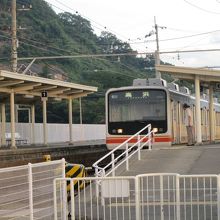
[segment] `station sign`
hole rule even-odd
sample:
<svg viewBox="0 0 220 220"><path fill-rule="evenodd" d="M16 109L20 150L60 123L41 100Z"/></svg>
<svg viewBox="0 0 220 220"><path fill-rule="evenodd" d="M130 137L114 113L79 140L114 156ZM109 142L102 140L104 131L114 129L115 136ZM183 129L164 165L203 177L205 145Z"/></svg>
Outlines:
<svg viewBox="0 0 220 220"><path fill-rule="evenodd" d="M216 91L220 92L220 83L216 83L215 86L214 90L215 88L215 92Z"/></svg>
<svg viewBox="0 0 220 220"><path fill-rule="evenodd" d="M41 101L47 101L48 99L48 95L47 91L43 91L42 93L41 91Z"/></svg>

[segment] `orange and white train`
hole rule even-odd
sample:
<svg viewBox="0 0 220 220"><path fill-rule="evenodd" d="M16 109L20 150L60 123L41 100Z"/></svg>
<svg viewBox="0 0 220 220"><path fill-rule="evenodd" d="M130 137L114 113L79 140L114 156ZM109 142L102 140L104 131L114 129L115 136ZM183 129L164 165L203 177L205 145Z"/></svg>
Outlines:
<svg viewBox="0 0 220 220"><path fill-rule="evenodd" d="M187 142L187 136L186 129L184 124L185 112L183 108L183 104L186 103L190 105L193 111L194 124L195 122L195 97L190 94L190 90L185 87L180 87L174 83L168 83L163 79L137 79L133 81L133 86L127 87L116 88L108 90L106 94L106 123L107 127L106 132L106 142L108 149L113 149L124 141L150 123L153 127L157 129L154 139L154 146L170 146L173 144L181 144ZM203 141L209 140L209 104L204 94L201 98L201 109L202 137ZM215 129L216 139L220 139L220 105L216 99L214 104L215 112Z"/></svg>

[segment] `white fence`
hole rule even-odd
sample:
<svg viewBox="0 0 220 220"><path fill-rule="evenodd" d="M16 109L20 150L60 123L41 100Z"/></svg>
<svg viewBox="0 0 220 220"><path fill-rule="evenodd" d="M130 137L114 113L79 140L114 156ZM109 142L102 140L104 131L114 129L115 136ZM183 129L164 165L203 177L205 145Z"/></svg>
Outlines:
<svg viewBox="0 0 220 220"><path fill-rule="evenodd" d="M101 158L92 165L95 169L95 173L96 177L100 177L109 176L111 173L114 177L116 171L121 165L126 164L126 169L128 172L129 168L129 161L137 152L139 161L141 158L141 151L144 147L148 147L149 151L150 150L152 149L153 137L154 132L151 128L151 124L149 124L132 136ZM110 162L103 167L100 167L100 164L104 164L106 160L106 159L110 158ZM140 135L143 131L147 131L148 133L144 135ZM118 154L116 157L115 158L115 154ZM119 155L119 152L122 151Z"/></svg>
<svg viewBox="0 0 220 220"><path fill-rule="evenodd" d="M65 177L65 159L61 160L55 161L35 164L30 164L23 166L13 167L0 169L0 219L15 220L27 220L39 219L50 220L54 219L53 192L53 182L55 178Z"/></svg>
<svg viewBox="0 0 220 220"><path fill-rule="evenodd" d="M54 183L55 194L59 196L62 192L66 192L66 182L71 181L71 199L68 205L66 200L60 200L55 197L54 203L55 205L55 220L65 220L70 213L71 219L76 220L84 219L105 220L110 219L115 220L205 220L220 220L220 176L216 175L190 175L168 174L147 174L145 175L139 175L135 177L99 177L66 179L62 178L56 179ZM76 187L75 182L80 183ZM98 194L96 189L98 183Z"/></svg>
<svg viewBox="0 0 220 220"><path fill-rule="evenodd" d="M73 124L73 141L79 141L96 140L105 139L105 125L101 124ZM48 136L48 143L66 142L69 141L69 124L47 124ZM28 143L31 143L31 123L16 123L16 132L18 132L22 138L27 140ZM43 124L41 123L35 123L34 129L35 131L35 142L36 144L41 143L43 143ZM6 132L10 134L10 123L6 123Z"/></svg>

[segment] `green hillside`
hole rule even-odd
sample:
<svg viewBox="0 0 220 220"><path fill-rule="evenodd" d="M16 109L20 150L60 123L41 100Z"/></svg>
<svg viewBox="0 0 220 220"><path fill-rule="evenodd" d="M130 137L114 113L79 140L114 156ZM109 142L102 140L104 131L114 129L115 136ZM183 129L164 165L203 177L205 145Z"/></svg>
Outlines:
<svg viewBox="0 0 220 220"><path fill-rule="evenodd" d="M135 52L131 48L129 44L120 40L114 35L108 32L103 32L98 37L94 32L89 21L77 14L66 13L56 14L48 4L42 0L17 0L17 8L21 8L23 5L27 6L31 4L33 9L26 11L17 11L17 27L21 27L17 33L19 42L18 53L18 57L52 56L90 54L109 54ZM146 78L154 76L154 71L148 68L154 66L154 60L153 56L149 57L122 56L120 57L82 58L60 59L36 61L31 70L44 77L50 77L54 74L54 70L66 73L68 82L69 81L98 87L98 93L89 96L82 99L83 119L84 123L104 123L104 95L106 90L110 88L131 85L134 78ZM10 68L11 44L10 35L11 17L9 8L12 1L6 0L0 0L0 65L6 68ZM48 122L67 122L67 111L65 107L66 103L59 103L54 106L49 102L49 110ZM79 107L78 100L74 100L74 123L79 122ZM23 62L19 61L18 68L22 65L28 65L28 62ZM39 113L36 120L41 121L41 116Z"/></svg>

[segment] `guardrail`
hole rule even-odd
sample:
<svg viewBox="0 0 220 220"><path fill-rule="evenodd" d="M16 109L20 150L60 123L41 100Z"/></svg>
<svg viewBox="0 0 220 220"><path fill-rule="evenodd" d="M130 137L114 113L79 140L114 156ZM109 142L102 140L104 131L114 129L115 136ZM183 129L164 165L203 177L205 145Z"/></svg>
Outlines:
<svg viewBox="0 0 220 220"><path fill-rule="evenodd" d="M173 173L155 173L153 174L144 174L136 176L98 177L76 178L71 179L63 178L56 179L54 182L55 195L54 210L54 220L65 220L69 219L74 220L88 219L101 220L160 220L220 220L220 175L181 175ZM65 192L66 186L69 181L71 188L71 197L70 204L61 206L56 197ZM79 180L84 187L75 187L73 183ZM98 194L96 193L97 181L99 181L98 190Z"/></svg>
<svg viewBox="0 0 220 220"><path fill-rule="evenodd" d="M129 138L124 142L110 152L93 164L93 166L95 169L95 173L96 177L100 177L109 176L111 173L114 177L115 175L115 170L125 162L126 162L126 170L129 170L129 159L136 153L138 153L138 160L142 159L141 158L141 150L144 146L148 145L148 149L151 150L152 148L152 143L154 130L151 130L151 124L149 124ZM104 166L105 167L101 167L98 165L109 157L111 157L111 162ZM116 152L120 151L118 150L123 150L123 152L116 157L115 156ZM143 135L140 134L145 131L146 129L148 132L147 134ZM136 140L136 142L131 144L131 140Z"/></svg>
<svg viewBox="0 0 220 220"><path fill-rule="evenodd" d="M27 165L0 169L0 219L14 220L17 219L53 219L54 215L53 209L54 211L53 186L53 182L55 178L65 177L65 160L64 159L60 160L33 164L30 163Z"/></svg>

